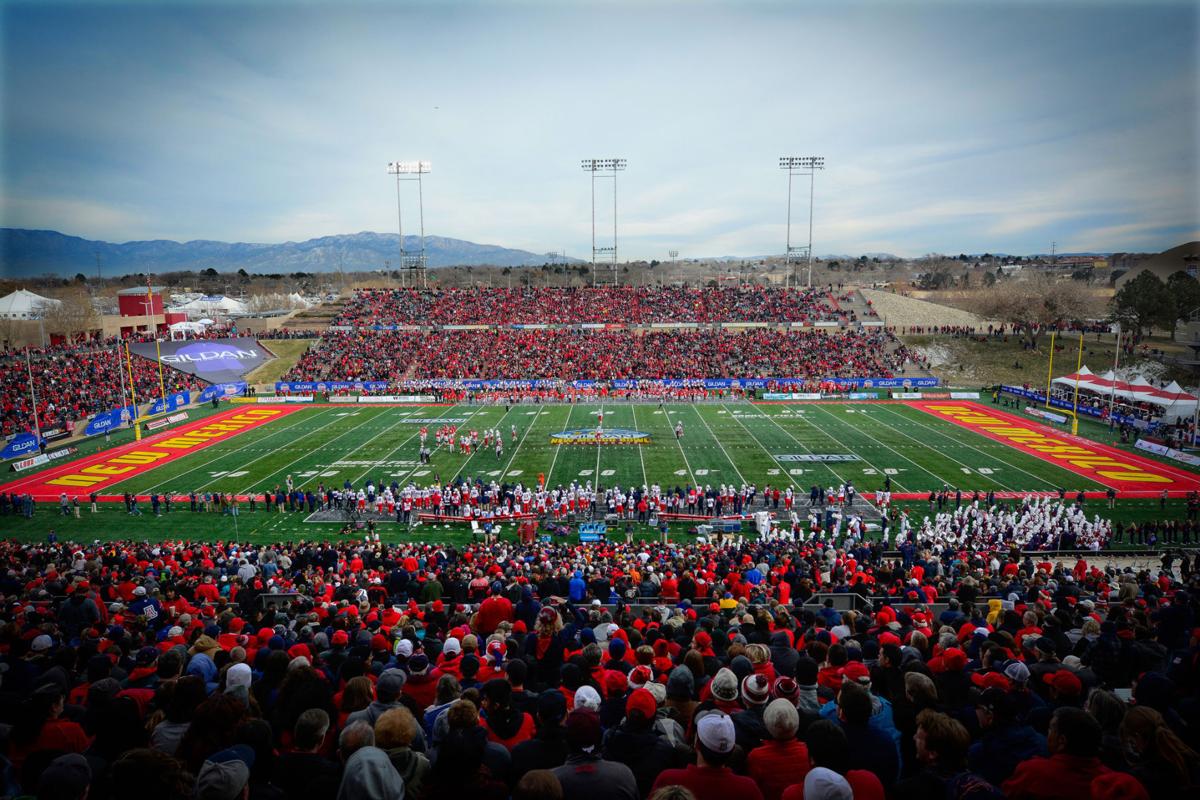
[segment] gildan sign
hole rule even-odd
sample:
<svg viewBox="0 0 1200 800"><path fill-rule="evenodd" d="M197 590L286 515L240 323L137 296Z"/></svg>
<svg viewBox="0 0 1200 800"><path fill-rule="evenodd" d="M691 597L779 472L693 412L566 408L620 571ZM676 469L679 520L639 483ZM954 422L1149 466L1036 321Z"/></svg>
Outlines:
<svg viewBox="0 0 1200 800"><path fill-rule="evenodd" d="M130 347L133 353L150 360L160 359L163 365L191 374L211 383L231 383L239 381L247 374L274 357L257 340L250 338L228 338L224 339L160 342L158 355L153 342L132 343Z"/></svg>

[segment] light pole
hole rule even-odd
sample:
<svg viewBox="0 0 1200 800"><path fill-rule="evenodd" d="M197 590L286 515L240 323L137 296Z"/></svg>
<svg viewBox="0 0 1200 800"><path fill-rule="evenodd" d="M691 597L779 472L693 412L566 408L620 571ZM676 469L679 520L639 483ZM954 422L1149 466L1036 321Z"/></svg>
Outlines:
<svg viewBox="0 0 1200 800"><path fill-rule="evenodd" d="M815 171L824 169L824 157L809 156L805 157L779 157L779 168L788 171L787 236L785 263L786 270L785 283L790 282L792 257L794 253L805 253L808 267L807 287L812 288L812 243L813 205L815 181ZM791 241L792 177L797 174L810 176L809 230L808 245L793 247Z"/></svg>
<svg viewBox="0 0 1200 800"><path fill-rule="evenodd" d="M423 160L389 162L387 168L388 173L396 176L397 207L400 259L401 282L406 270L417 272L423 287L427 284L426 277L426 261L424 243L423 204L423 187L422 176L431 172L431 162ZM419 255L414 257L407 256L405 252L402 223L400 184L401 180L416 180L418 187L419 219Z"/></svg>
<svg viewBox="0 0 1200 800"><path fill-rule="evenodd" d="M580 164L583 170L590 172L591 176L592 224L592 247L593 289L597 284L597 254L611 258L613 271L613 285L617 286L617 265L618 261L617 238L617 172L625 170L627 163L625 158L605 158L603 159L583 159ZM613 182L613 238L611 247L596 247L595 181L598 172L602 178L610 177Z"/></svg>

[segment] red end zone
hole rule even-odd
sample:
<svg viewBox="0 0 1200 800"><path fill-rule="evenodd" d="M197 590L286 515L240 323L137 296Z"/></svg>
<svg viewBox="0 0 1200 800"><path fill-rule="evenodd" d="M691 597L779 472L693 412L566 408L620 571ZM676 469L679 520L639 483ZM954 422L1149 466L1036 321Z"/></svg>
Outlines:
<svg viewBox="0 0 1200 800"><path fill-rule="evenodd" d="M146 472L240 433L273 421L300 409L297 405L265 408L232 409L175 429L61 465L0 486L2 493L31 493L37 501L56 500L63 491L71 495L88 494Z"/></svg>
<svg viewBox="0 0 1200 800"><path fill-rule="evenodd" d="M935 401L917 401L908 404L931 415L948 420L981 435L1061 467L1097 483L1117 489L1125 496L1159 497L1164 489L1172 496L1181 497L1191 491L1200 490L1200 475L1111 447L1082 437L1059 431L1012 414L972 403Z"/></svg>

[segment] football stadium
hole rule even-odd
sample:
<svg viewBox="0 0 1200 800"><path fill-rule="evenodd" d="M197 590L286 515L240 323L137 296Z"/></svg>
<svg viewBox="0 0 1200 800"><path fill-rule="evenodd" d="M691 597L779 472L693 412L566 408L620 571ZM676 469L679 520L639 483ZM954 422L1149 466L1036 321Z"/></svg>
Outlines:
<svg viewBox="0 0 1200 800"><path fill-rule="evenodd" d="M1190 545L1200 474L1171 448L1113 444L1114 426L1141 429L1156 397L1136 400L1137 389L1093 386L1082 369L1053 383L1049 398L1022 386L947 387L886 327L860 292L743 287L640 292L622 288L515 290L364 290L356 292L275 383L250 385L244 377L273 358L271 338L221 337L70 344L60 350L96 359L91 380L110 386L128 381L143 402L51 424L82 423L84 452L53 448L14 463L15 476L0 487L12 512L23 512L23 498L60 513L66 531L84 504L94 533L114 536L214 508L251 541L364 534L387 540L536 536L601 539L740 533L802 540L827 533L895 545L913 530L977 545L1089 550L1162 544ZM1022 506L1037 499L1064 512L1048 531L1032 520L1005 531L954 519L964 507ZM1189 508L1182 526L1118 537L1113 523L1137 522ZM1158 392L1180 422L1195 414L1195 398L1176 387ZM575 319L541 324L530 310L548 305ZM60 390L31 383L28 405ZM525 321L499 326L480 322L494 313ZM632 323L612 322L618 308Z"/></svg>

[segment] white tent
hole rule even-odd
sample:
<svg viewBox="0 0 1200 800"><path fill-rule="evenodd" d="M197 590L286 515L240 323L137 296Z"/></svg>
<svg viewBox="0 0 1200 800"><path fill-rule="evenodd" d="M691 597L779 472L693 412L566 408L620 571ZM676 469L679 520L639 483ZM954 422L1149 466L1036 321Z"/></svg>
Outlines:
<svg viewBox="0 0 1200 800"><path fill-rule="evenodd" d="M204 296L178 306L172 307L169 311L186 313L190 316L208 317L241 314L245 314L248 310L245 303L236 299L225 296Z"/></svg>
<svg viewBox="0 0 1200 800"><path fill-rule="evenodd" d="M287 297L294 308L307 308L312 307L313 303L304 298L302 295L297 292L293 292Z"/></svg>
<svg viewBox="0 0 1200 800"><path fill-rule="evenodd" d="M1115 397L1118 401L1149 403L1163 408L1165 418L1190 417L1197 411L1198 398L1184 391L1175 381L1164 389L1157 388L1143 376L1139 375L1128 381L1120 381L1112 370L1098 377L1085 366L1078 372L1054 379L1053 384L1073 391L1077 381L1079 389L1106 397Z"/></svg>
<svg viewBox="0 0 1200 800"><path fill-rule="evenodd" d="M20 289L0 299L0 319L29 320L40 319L48 308L61 305L60 300L43 297L23 289Z"/></svg>
<svg viewBox="0 0 1200 800"><path fill-rule="evenodd" d="M206 325L199 322L187 321L170 324L169 328L172 333L191 333L195 334L202 333L206 330Z"/></svg>

